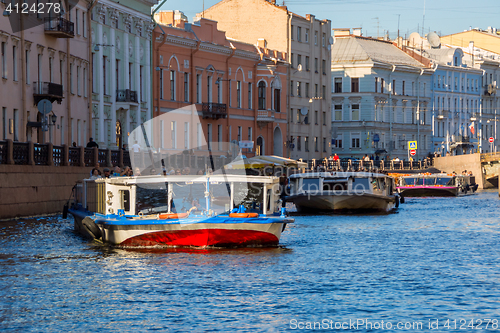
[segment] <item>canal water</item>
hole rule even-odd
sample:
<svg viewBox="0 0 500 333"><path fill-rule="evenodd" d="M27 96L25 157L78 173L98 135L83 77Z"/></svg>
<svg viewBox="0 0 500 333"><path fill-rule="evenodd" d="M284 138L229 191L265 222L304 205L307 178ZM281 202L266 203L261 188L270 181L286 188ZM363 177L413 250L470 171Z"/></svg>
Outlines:
<svg viewBox="0 0 500 333"><path fill-rule="evenodd" d="M322 330L348 329L352 331L422 331L457 332L500 329L500 201L495 191L484 191L475 195L457 198L410 198L396 213L385 215L337 215L295 216L296 222L284 231L279 248L228 250L175 250L135 251L112 248L83 239L73 232L73 220L57 216L0 222L0 330L8 332L142 332L149 331L172 332L281 332L314 328Z"/></svg>

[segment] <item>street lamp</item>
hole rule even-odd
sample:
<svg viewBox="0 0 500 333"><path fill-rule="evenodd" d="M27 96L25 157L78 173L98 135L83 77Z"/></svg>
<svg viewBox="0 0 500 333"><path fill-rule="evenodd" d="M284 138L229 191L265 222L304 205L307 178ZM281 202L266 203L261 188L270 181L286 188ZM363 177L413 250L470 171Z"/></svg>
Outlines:
<svg viewBox="0 0 500 333"><path fill-rule="evenodd" d="M57 117L53 111L52 113L51 120L53 124L54 126L57 120Z"/></svg>

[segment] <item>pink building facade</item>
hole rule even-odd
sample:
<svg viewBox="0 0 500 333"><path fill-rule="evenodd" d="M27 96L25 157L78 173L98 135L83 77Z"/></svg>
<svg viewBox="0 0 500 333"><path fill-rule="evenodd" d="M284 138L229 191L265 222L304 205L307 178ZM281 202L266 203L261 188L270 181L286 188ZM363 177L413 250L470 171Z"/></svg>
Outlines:
<svg viewBox="0 0 500 333"><path fill-rule="evenodd" d="M287 135L287 92L286 77L287 73L286 54L266 49L266 40L260 40L258 46L228 39L223 31L217 30L217 22L203 18L193 24L189 24L183 19L176 19L174 12L167 11L159 14L156 18L160 25L154 30L153 57L154 72L153 77L153 116L163 120L155 123L156 138L153 146L173 155L188 150L193 154L203 153L209 144L213 155L226 155L231 153L225 143L230 142L235 146L239 146L247 157L258 155L274 155L283 156L285 139Z"/></svg>

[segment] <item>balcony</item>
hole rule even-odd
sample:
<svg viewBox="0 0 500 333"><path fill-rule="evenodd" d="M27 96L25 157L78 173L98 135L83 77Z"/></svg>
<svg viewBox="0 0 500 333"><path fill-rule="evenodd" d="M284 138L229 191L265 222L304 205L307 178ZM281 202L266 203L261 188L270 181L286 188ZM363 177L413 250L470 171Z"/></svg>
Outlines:
<svg viewBox="0 0 500 333"><path fill-rule="evenodd" d="M57 84L50 82L33 82L34 91L33 93L34 101L34 105L37 105L39 101L43 99L49 99L52 103L56 101L61 104L63 97L63 85Z"/></svg>
<svg viewBox="0 0 500 333"><path fill-rule="evenodd" d="M203 119L207 119L210 118L216 120L221 119L219 118L225 119L227 116L227 108L226 104L212 103L202 103L202 107Z"/></svg>
<svg viewBox="0 0 500 333"><path fill-rule="evenodd" d="M57 38L72 38L75 36L74 27L74 23L67 20L61 17L57 17L53 18L49 17L44 18L45 30L45 34L47 34Z"/></svg>
<svg viewBox="0 0 500 333"><path fill-rule="evenodd" d="M271 123L275 121L275 111L269 110L258 110L257 113L257 123L260 128L266 127L265 126L269 123Z"/></svg>
<svg viewBox="0 0 500 333"><path fill-rule="evenodd" d="M451 140L459 144L462 143L468 143L470 142L470 138L469 136L453 135Z"/></svg>
<svg viewBox="0 0 500 333"><path fill-rule="evenodd" d="M137 93L138 92L127 89L125 90L117 90L116 93L116 102L130 102L137 103L138 101L137 97Z"/></svg>

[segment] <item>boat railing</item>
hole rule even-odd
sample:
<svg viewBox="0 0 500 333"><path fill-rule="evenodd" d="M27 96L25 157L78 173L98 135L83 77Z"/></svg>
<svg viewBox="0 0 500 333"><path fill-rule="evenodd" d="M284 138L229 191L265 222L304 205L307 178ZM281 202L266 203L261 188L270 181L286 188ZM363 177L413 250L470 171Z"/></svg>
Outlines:
<svg viewBox="0 0 500 333"><path fill-rule="evenodd" d="M316 160L304 161L307 162L307 168L303 171L307 172L322 171L368 171L372 172L376 171L407 170L422 170L431 166L430 160L420 161L398 161L394 160L390 161L378 160L370 160L366 161L362 160L350 159L335 160L326 158Z"/></svg>

